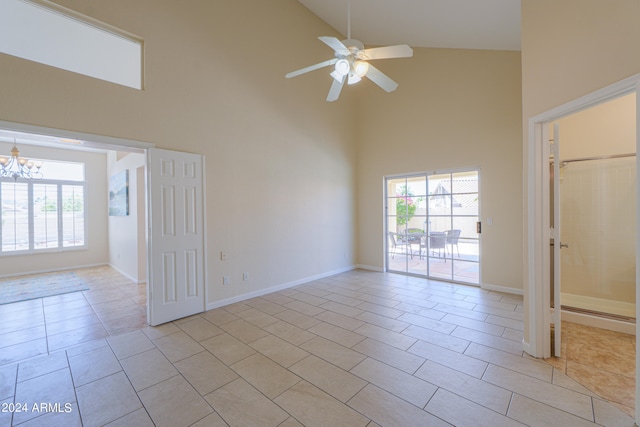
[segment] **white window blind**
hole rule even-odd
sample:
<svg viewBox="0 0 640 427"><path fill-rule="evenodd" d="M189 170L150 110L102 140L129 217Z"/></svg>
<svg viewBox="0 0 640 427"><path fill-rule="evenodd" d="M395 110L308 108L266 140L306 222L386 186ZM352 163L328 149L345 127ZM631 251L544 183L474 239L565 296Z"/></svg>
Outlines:
<svg viewBox="0 0 640 427"><path fill-rule="evenodd" d="M2 227L0 229L0 255L4 255L24 252L29 253L48 250L61 250L86 247L86 233L87 227L85 201L84 165L77 163L56 162L47 160L44 164L49 166L52 179L46 179L24 182L5 179L0 182L0 199ZM55 172L66 169L65 174ZM64 175L66 180L58 179Z"/></svg>
<svg viewBox="0 0 640 427"><path fill-rule="evenodd" d="M0 198L2 209L2 226L1 230L2 234L2 252L23 251L29 249L29 198L28 185L24 183L2 182L0 186Z"/></svg>

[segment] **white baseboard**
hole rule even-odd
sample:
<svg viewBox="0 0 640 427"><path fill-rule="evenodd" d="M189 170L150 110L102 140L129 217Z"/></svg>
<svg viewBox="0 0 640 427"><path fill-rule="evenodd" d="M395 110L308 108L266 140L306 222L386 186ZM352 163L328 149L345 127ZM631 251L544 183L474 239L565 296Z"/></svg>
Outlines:
<svg viewBox="0 0 640 427"><path fill-rule="evenodd" d="M251 292L224 299L211 302L206 304L206 310L209 310L225 306L231 304L262 296L271 293L283 290L310 282L312 281L321 279L349 271L353 270L357 267L354 265L351 266L316 275L277 285Z"/></svg>
<svg viewBox="0 0 640 427"><path fill-rule="evenodd" d="M537 357L535 356L534 356L531 350L531 346L530 346L529 342L523 339L522 343L523 349L524 352L532 356L533 357Z"/></svg>
<svg viewBox="0 0 640 427"><path fill-rule="evenodd" d="M613 331L620 332L632 335L636 335L636 323L622 322L617 320L604 318L596 316L580 313L578 313L562 310L561 319L564 321L590 326Z"/></svg>
<svg viewBox="0 0 640 427"><path fill-rule="evenodd" d="M523 289L520 289L490 284L484 283L481 284L481 289L511 294L523 296L524 294Z"/></svg>
<svg viewBox="0 0 640 427"><path fill-rule="evenodd" d="M119 273L138 285L139 284L146 283L146 280L140 280L136 278L135 278L129 274L117 267L112 264L108 264L108 265Z"/></svg>
<svg viewBox="0 0 640 427"><path fill-rule="evenodd" d="M384 272L384 268L373 266L361 264L359 264L355 266L357 267L355 268L360 269L366 270L380 272Z"/></svg>
<svg viewBox="0 0 640 427"><path fill-rule="evenodd" d="M636 307L634 303L598 298L584 296L575 294L561 293L561 304L567 306L605 313L609 313L629 317L635 317L636 313Z"/></svg>
<svg viewBox="0 0 640 427"><path fill-rule="evenodd" d="M63 271L67 271L71 270L88 268L97 267L108 265L108 263L98 263L96 264L92 264L72 266L39 270L35 270L22 272L18 273L13 273L4 275L0 275L0 278L7 278L21 276L31 275L38 274L53 273Z"/></svg>

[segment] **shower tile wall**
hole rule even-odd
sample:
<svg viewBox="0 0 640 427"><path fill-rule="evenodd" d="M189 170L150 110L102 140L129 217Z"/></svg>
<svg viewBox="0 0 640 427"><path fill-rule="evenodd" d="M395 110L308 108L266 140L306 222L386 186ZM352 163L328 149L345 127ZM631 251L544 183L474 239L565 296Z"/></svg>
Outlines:
<svg viewBox="0 0 640 427"><path fill-rule="evenodd" d="M628 316L634 316L635 291L636 177L635 157L571 162L562 167L560 176L561 218L561 242L570 246L562 249L562 304Z"/></svg>

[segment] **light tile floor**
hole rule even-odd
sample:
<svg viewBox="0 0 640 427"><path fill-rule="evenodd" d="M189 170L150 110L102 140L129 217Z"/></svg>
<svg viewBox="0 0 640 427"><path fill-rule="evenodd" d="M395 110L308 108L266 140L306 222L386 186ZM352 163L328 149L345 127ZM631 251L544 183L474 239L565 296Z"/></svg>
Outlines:
<svg viewBox="0 0 640 427"><path fill-rule="evenodd" d="M613 404L631 416L633 416L635 408L635 354L636 336L568 322L562 322L561 357L555 357L545 360L558 370L566 374Z"/></svg>
<svg viewBox="0 0 640 427"><path fill-rule="evenodd" d="M453 257L450 252L440 254L437 252L429 252L429 256L420 255L416 250L413 255L402 253L391 254L388 259L390 271L403 272L445 280L454 280L458 282L474 284L479 283L479 266L477 254L469 256L463 253L458 257L456 253Z"/></svg>
<svg viewBox="0 0 640 427"><path fill-rule="evenodd" d="M146 284L136 285L113 269L107 266L76 270L75 273L89 286L89 290L10 304L0 305L0 366L6 364L57 351L80 343L134 330L146 326Z"/></svg>
<svg viewBox="0 0 640 427"><path fill-rule="evenodd" d="M412 277L356 270L220 308L154 328L139 324L145 303L139 287L129 283L111 269L103 268L78 271L92 289L80 294L0 307L0 386L0 425L41 426L302 426L509 426L513 425L570 426L595 425L632 426L634 420L548 363L522 355L522 299L510 295Z"/></svg>

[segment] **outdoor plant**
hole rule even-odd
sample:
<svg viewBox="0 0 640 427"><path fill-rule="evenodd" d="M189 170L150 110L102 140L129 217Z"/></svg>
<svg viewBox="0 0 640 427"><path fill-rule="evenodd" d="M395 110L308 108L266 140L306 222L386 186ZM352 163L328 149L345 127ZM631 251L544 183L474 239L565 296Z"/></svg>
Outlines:
<svg viewBox="0 0 640 427"><path fill-rule="evenodd" d="M398 226L404 225L408 223L415 214L417 207L417 203L421 201L422 197L414 200L414 194L408 190L406 185L400 186L400 191L396 194L399 198L396 201L396 221Z"/></svg>

